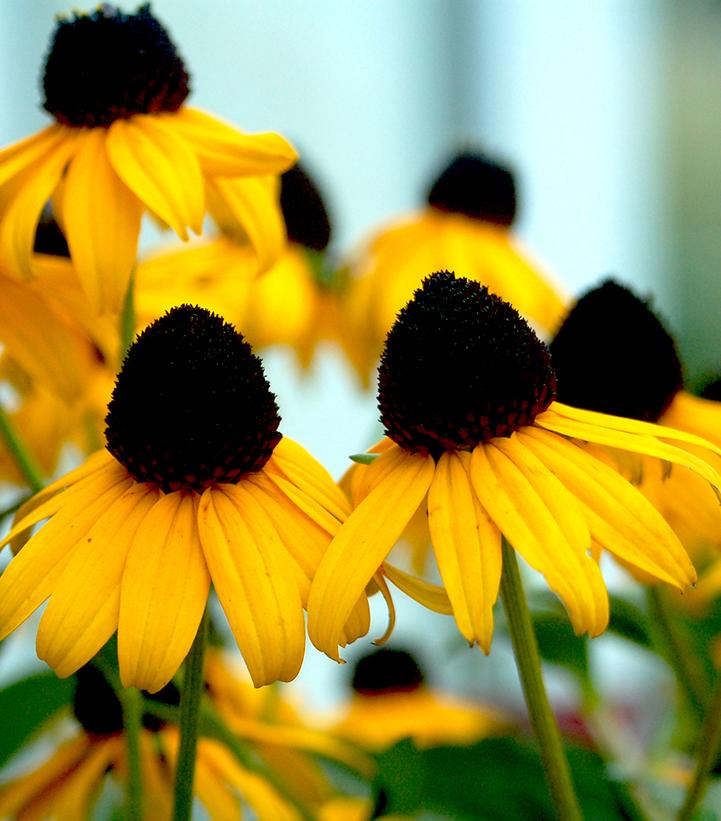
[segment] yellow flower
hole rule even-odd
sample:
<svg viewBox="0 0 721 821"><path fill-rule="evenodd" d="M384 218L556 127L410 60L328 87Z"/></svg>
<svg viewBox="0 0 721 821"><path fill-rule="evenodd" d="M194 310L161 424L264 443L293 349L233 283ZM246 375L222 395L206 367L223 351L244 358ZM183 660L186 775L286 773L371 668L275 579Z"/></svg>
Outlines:
<svg viewBox="0 0 721 821"><path fill-rule="evenodd" d="M185 305L172 310L137 337L120 372L106 418L106 448L35 496L19 510L18 520L3 542L16 541L41 521L48 520L24 545L0 578L0 636L5 637L49 597L38 631L37 654L64 677L89 660L117 629L120 672L124 685L156 691L174 675L189 649L204 610L212 581L256 686L296 677L305 651L303 609L312 576L326 546L348 511L347 500L328 474L308 453L276 431L280 420L260 362L234 328L206 310ZM347 641L368 631L368 604L362 597L347 628Z"/></svg>
<svg viewBox="0 0 721 821"><path fill-rule="evenodd" d="M370 751L379 752L406 738L411 738L419 748L446 744L461 745L469 744L498 732L508 726L508 720L500 711L433 690L425 682L425 678L414 658L404 650L381 648L360 658L356 663L352 679L353 695L349 703L342 708L341 715L329 726L332 732Z"/></svg>
<svg viewBox="0 0 721 821"><path fill-rule="evenodd" d="M510 231L516 213L516 198L513 177L507 170L484 158L473 154L461 154L443 172L431 189L425 208L382 229L361 246L348 263L349 282L343 298L343 326L348 353L363 383L367 385L382 348L384 339L398 312L409 299L427 271L450 270L462 271L511 303L525 316L545 331L555 330L564 312L566 299L520 248Z"/></svg>
<svg viewBox="0 0 721 821"><path fill-rule="evenodd" d="M393 581L431 609L453 613L462 636L489 653L493 630L493 611L501 575L501 537L505 537L564 603L576 632L597 635L605 629L608 618L608 598L598 564L588 554L595 543L657 578L682 589L696 581L695 570L677 537L648 500L616 471L589 455L576 440L589 441L686 465L717 486L721 478L704 460L663 440L690 442L718 452L716 448L689 434L645 423L577 409L554 401L556 381L547 349L511 306L475 282L444 272L431 275L401 312L387 339L379 376L379 408L390 442L365 470L365 493L324 555L314 578L308 605L308 633L314 645L336 660L343 626L362 591L379 568ZM383 562L419 507L426 506L435 557L448 601L437 591L427 597L418 585L401 578Z"/></svg>
<svg viewBox="0 0 721 821"><path fill-rule="evenodd" d="M284 138L274 133L247 135L212 117L183 104L189 92L189 76L167 33L145 5L128 15L107 4L88 14L76 14L58 21L46 62L43 82L44 106L57 122L34 135L0 152L0 250L17 276L31 277L30 255L34 234L42 210L50 197L65 233L76 270L93 304L102 312L119 311L135 261L141 218L146 211L186 241L189 229L200 234L206 210L252 244L260 269L268 267L279 254L285 240L274 176L293 163L297 154Z"/></svg>
<svg viewBox="0 0 721 821"><path fill-rule="evenodd" d="M0 786L0 816L6 819L53 818L90 818L105 781L108 777L124 790L128 769L121 708L116 696L97 669L89 666L80 669L72 709L81 727L40 765ZM260 773L249 770L240 764L222 743L202 737L198 743L194 793L211 817L221 819L239 818L245 805L261 818L297 819L295 810ZM143 818L171 818L174 773L178 747L178 728L158 718L152 713L152 702L177 706L180 693L170 683L147 704L139 739L143 789ZM325 775L309 755L298 751L291 736L289 745L278 740L278 749L287 754L287 759L269 760L265 749L250 738L242 739L297 796L312 806L319 806L331 798L332 790ZM212 673L208 677L206 693L215 707L215 679L224 675L240 701L250 686L235 677L220 654L212 652L207 656ZM258 710L244 715L249 726L277 729L279 736L285 727L282 723L271 725L264 721ZM293 766L310 779L309 783L298 785ZM328 737L328 746L341 744Z"/></svg>

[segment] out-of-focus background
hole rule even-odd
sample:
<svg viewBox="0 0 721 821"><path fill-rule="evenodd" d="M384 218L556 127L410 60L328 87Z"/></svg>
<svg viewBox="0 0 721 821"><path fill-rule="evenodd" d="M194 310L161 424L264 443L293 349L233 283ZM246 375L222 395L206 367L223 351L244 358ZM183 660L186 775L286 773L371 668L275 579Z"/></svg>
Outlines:
<svg viewBox="0 0 721 821"><path fill-rule="evenodd" d="M193 76L191 102L248 130L278 130L294 141L325 193L335 225L335 251L345 252L371 228L420 204L428 184L454 151L477 145L515 169L520 191L519 237L572 294L611 274L652 296L678 337L690 384L696 385L721 367L721 230L721 4L696 0L680 4L667 0L487 0L397 0L393 2L340 3L335 0L155 0L153 10L170 31ZM347 467L346 455L364 449L377 434L374 397L360 393L339 355L326 350L309 379L301 380L285 352L270 352L265 363L282 410L284 432L304 443L337 477ZM3 3L0 13L0 143L5 144L31 133L48 120L40 108L39 75L55 14L69 10L66 2ZM501 646L487 659L460 646L448 620L406 603L399 607L399 637L414 646L428 666L443 666L442 680L459 690L497 694L515 677L508 652ZM317 705L330 703L342 693L342 673L311 649L298 684ZM644 661L603 639L596 642L596 665L608 655L614 659L605 683L612 689L622 662L626 689L645 678ZM383 633L383 613L379 609L373 631ZM349 659L370 646L350 648Z"/></svg>

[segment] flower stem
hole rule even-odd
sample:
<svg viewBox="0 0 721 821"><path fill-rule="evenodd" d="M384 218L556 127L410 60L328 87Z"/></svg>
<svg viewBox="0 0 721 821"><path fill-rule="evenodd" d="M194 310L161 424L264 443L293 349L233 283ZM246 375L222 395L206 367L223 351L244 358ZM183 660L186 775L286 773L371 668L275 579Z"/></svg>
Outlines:
<svg viewBox="0 0 721 821"><path fill-rule="evenodd" d="M200 711L200 705L204 682L203 670L207 635L207 619L204 613L192 646L185 662L185 671L180 706L180 741L176 769L174 798L173 821L188 821L191 817L193 797L193 789Z"/></svg>
<svg viewBox="0 0 721 821"><path fill-rule="evenodd" d="M128 350L133 341L135 334L136 323L135 306L135 270L134 268L129 279L120 317L120 324L119 328L120 340L119 361L121 365Z"/></svg>
<svg viewBox="0 0 721 821"><path fill-rule="evenodd" d="M42 473L32 455L25 446L16 431L9 418L2 407L0 407L0 433L12 458L30 490L35 494L44 488Z"/></svg>
<svg viewBox="0 0 721 821"><path fill-rule="evenodd" d="M501 595L510 633L515 658L531 722L539 746L542 761L554 805L560 821L581 821L582 817L575 794L558 727L550 706L543 681L537 643L520 576L519 569L514 550L504 538L502 547L503 553L503 571L501 581Z"/></svg>
<svg viewBox="0 0 721 821"><path fill-rule="evenodd" d="M656 586L648 586L647 591L647 600L653 623L658 631L658 638L667 659L690 705L700 720L704 715L708 689L703 679L699 665L689 650L689 642L681 633L673 615L669 613L665 598L661 590Z"/></svg>
<svg viewBox="0 0 721 821"><path fill-rule="evenodd" d="M677 816L678 821L688 821L692 818L706 791L710 770L718 753L721 736L721 675L717 675L714 689L700 733L698 745L696 766L693 777L686 794L684 802Z"/></svg>
<svg viewBox="0 0 721 821"><path fill-rule="evenodd" d="M142 698L140 692L137 688L126 688L118 692L122 706L128 765L128 779L126 799L127 817L131 821L142 821L142 782L140 748L140 739L142 704Z"/></svg>

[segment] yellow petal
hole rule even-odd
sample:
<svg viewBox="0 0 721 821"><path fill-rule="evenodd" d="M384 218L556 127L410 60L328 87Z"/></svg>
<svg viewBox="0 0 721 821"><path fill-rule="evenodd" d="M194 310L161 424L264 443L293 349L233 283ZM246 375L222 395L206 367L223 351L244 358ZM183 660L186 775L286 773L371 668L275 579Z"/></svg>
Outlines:
<svg viewBox="0 0 721 821"><path fill-rule="evenodd" d="M267 270L276 262L285 247L286 239L285 225L280 208L277 187L266 177L246 177L244 178L215 178L208 183L209 209L224 230L248 241L256 255L260 272Z"/></svg>
<svg viewBox="0 0 721 821"><path fill-rule="evenodd" d="M428 517L431 539L441 577L453 607L454 616L460 632L471 644L478 642L485 653L489 653L493 632L493 606L497 598L501 574L501 543L499 529L485 517L477 518L467 465L470 461L470 453L443 453L438 462L428 494Z"/></svg>
<svg viewBox="0 0 721 821"><path fill-rule="evenodd" d="M471 476L477 498L501 532L532 567L543 574L549 586L559 596L566 607L576 632L597 635L605 629L608 619L608 601L605 586L597 564L585 552L585 545L570 545L553 516L528 480L506 455L494 447L492 439L489 444L477 446L473 452L471 463Z"/></svg>
<svg viewBox="0 0 721 821"><path fill-rule="evenodd" d="M35 134L7 147L0 152L0 186L4 185L6 182L36 163L55 149L57 145L65 139L68 130L56 124L53 124ZM0 195L0 204L3 201Z"/></svg>
<svg viewBox="0 0 721 821"><path fill-rule="evenodd" d="M0 577L0 639L5 637L27 618L51 594L77 543L86 536L89 530L98 519L134 482L126 474L124 479L101 477L97 482L92 474L56 515L35 534L12 560Z"/></svg>
<svg viewBox="0 0 721 821"><path fill-rule="evenodd" d="M135 263L143 205L113 170L106 153L106 129L90 129L68 170L62 204L63 223L75 269L89 298L99 313L118 313L122 306L131 272Z"/></svg>
<svg viewBox="0 0 721 821"><path fill-rule="evenodd" d="M118 656L121 679L125 687L135 686L153 693L164 686L177 671L189 651L198 629L208 598L210 579L200 546L197 521L197 496L179 491L161 496L141 523L130 546L122 577L118 631Z"/></svg>
<svg viewBox="0 0 721 821"><path fill-rule="evenodd" d="M278 680L289 681L296 677L302 661L305 641L301 599L295 576L287 566L284 547L269 517L254 498L240 483L205 491L200 506L200 534L203 548L217 594L256 687Z"/></svg>
<svg viewBox="0 0 721 821"><path fill-rule="evenodd" d="M314 645L332 658L339 660L338 645L346 621L368 583L378 569L426 494L434 472L433 458L407 454L398 447L380 456L377 461L386 460L392 468L353 512L334 539L320 564L311 589L308 607L308 633Z"/></svg>
<svg viewBox="0 0 721 821"><path fill-rule="evenodd" d="M107 134L107 150L110 161L116 173L141 201L184 240L188 239L187 227L200 234L202 222L205 210L203 178L196 157L182 139L173 134L165 123L161 124L154 115L139 115L129 119L118 119L109 128Z"/></svg>
<svg viewBox="0 0 721 821"><path fill-rule="evenodd" d="M94 656L117 629L120 595L120 584L128 551L140 523L157 500L158 493L145 484L134 484L98 520L78 544L57 583L39 625L37 639L37 653L61 678L70 675Z"/></svg>
<svg viewBox="0 0 721 821"><path fill-rule="evenodd" d="M383 565L383 572L393 584L421 605L435 612L446 615L453 615L453 609L447 592L444 587L427 582L422 579L405 572L386 561Z"/></svg>
<svg viewBox="0 0 721 821"><path fill-rule="evenodd" d="M212 116L193 108L183 107L173 115L173 128L192 148L198 158L205 173L214 176L228 177L282 173L297 161L297 152L281 135L274 133L245 134Z"/></svg>
<svg viewBox="0 0 721 821"><path fill-rule="evenodd" d="M522 441L558 477L580 502L593 539L623 560L660 579L683 589L696 581L695 571L680 542L666 522L645 497L614 470L586 453L579 447L561 437L530 426L518 434Z"/></svg>
<svg viewBox="0 0 721 821"><path fill-rule="evenodd" d="M0 224L0 254L11 271L17 276L24 278L32 278L31 256L34 243L35 233L40 214L59 182L64 170L77 148L80 138L76 130L67 129L64 133L63 137L50 153L24 172L19 187L3 212Z"/></svg>

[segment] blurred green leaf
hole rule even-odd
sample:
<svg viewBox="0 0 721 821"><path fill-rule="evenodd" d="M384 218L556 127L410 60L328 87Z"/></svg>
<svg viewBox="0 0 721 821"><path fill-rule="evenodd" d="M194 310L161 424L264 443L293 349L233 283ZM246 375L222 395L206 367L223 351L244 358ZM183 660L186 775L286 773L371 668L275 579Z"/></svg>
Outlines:
<svg viewBox="0 0 721 821"><path fill-rule="evenodd" d="M0 725L3 729L0 735L0 766L4 765L44 723L71 701L75 687L73 679L60 679L51 672L34 675L13 683L0 691Z"/></svg>
<svg viewBox="0 0 721 821"><path fill-rule="evenodd" d="M407 739L379 756L379 772L373 786L376 816L387 813L409 814L428 813L435 817L457 821L522 821L532 818L536 821L555 818L538 751L530 744L517 738L487 739L469 747L443 747L419 750ZM569 748L569 761L585 818L617 821L637 818L623 786L609 778L605 763L597 754L585 749Z"/></svg>
<svg viewBox="0 0 721 821"><path fill-rule="evenodd" d="M588 641L586 637L579 637L575 635L567 615L559 610L535 612L532 616L541 658L550 663L556 664L568 669L584 681L588 680L589 672Z"/></svg>
<svg viewBox="0 0 721 821"><path fill-rule="evenodd" d="M626 599L611 594L610 598L610 614L609 631L647 649L652 649L653 641L647 617L643 610Z"/></svg>

